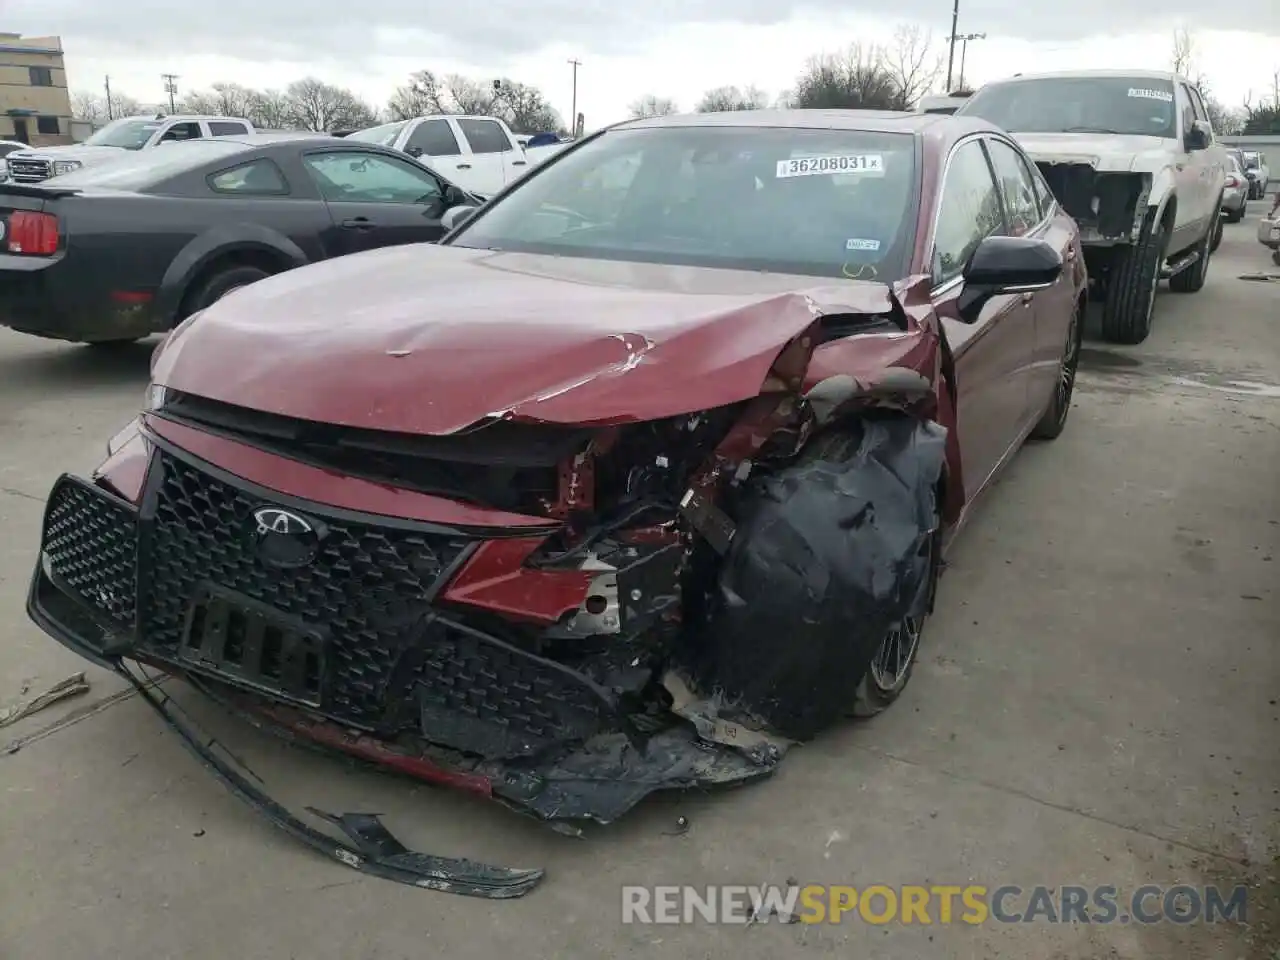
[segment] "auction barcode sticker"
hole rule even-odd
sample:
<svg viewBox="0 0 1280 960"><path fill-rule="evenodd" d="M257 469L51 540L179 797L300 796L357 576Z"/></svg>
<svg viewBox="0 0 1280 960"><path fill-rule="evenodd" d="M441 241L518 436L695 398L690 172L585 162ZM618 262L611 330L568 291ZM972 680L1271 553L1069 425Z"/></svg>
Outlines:
<svg viewBox="0 0 1280 960"><path fill-rule="evenodd" d="M832 155L794 158L777 162L776 177L781 178L849 173L883 173L884 167L882 155Z"/></svg>
<svg viewBox="0 0 1280 960"><path fill-rule="evenodd" d="M1129 88L1127 97L1134 98L1150 99L1164 102L1172 102L1174 98L1171 92L1152 89L1138 88Z"/></svg>

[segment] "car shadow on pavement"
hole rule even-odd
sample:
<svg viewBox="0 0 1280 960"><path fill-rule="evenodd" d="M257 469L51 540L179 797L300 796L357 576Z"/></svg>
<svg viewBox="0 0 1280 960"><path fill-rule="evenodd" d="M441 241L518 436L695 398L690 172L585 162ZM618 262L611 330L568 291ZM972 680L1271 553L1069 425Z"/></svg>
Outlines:
<svg viewBox="0 0 1280 960"><path fill-rule="evenodd" d="M149 375L151 356L160 340L153 337L141 341L122 344L84 345L49 342L40 344L34 350L28 349L0 355L0 384L18 386L23 384L40 383L43 389L99 387L145 382Z"/></svg>

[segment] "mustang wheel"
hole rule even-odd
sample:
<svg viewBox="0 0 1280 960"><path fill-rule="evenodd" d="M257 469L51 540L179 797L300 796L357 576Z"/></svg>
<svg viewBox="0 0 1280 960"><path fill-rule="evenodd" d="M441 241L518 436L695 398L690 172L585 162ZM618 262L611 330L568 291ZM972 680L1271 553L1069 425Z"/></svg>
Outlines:
<svg viewBox="0 0 1280 960"><path fill-rule="evenodd" d="M211 276L191 294L189 305L188 314L206 308L218 300L235 290L270 276L269 272L253 266L233 266Z"/></svg>
<svg viewBox="0 0 1280 960"><path fill-rule="evenodd" d="M1074 313L1068 330L1053 397L1042 418L1033 429L1031 437L1035 439L1050 440L1057 438L1063 431L1069 412L1078 368L1085 317L1083 306L1078 306Z"/></svg>

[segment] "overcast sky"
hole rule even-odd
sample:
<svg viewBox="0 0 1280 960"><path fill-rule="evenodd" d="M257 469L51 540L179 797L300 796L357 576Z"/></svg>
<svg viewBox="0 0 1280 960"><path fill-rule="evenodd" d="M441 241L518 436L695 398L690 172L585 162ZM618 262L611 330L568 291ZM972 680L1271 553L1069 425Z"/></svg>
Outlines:
<svg viewBox="0 0 1280 960"><path fill-rule="evenodd" d="M688 110L707 87L755 84L774 95L789 87L808 56L856 42L887 41L896 22L912 22L931 30L940 53L950 28L950 0L620 0L609 3L581 0L376 0L362 3L346 0L0 0L0 27L28 35L62 35L71 89L100 89L108 73L114 87L146 103L163 100L161 72L178 73L181 90L204 88L218 79L276 88L307 74L350 88L380 106L411 71L424 68L487 77L502 75L539 86L567 118L572 94L571 56L581 60L577 101L590 129L625 117L627 105L645 92L669 97ZM1195 35L1197 66L1228 106L1271 91L1274 71L1280 71L1280 0L1250 0L1236 6L1194 0L1072 0L1068 3L1018 0L962 0L958 33L987 33L987 39L970 43L966 73L971 85L1017 72L1088 67L1167 68L1175 26L1186 25ZM1226 19L1241 23L1238 31L1218 30Z"/></svg>

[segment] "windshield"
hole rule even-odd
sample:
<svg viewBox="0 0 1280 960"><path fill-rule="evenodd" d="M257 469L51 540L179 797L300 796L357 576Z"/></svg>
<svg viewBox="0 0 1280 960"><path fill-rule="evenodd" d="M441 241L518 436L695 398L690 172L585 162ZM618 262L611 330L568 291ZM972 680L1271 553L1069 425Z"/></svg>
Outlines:
<svg viewBox="0 0 1280 960"><path fill-rule="evenodd" d="M1010 81L986 86L971 97L957 113L980 117L1012 133L1090 133L1135 135L1176 138L1175 97L1172 83L1158 79L1115 77L1063 77Z"/></svg>
<svg viewBox="0 0 1280 960"><path fill-rule="evenodd" d="M910 258L918 183L914 135L907 133L755 127L665 127L612 130L546 163L510 193L465 225L451 242L459 246L615 260L742 269L860 279L895 279L903 275Z"/></svg>
<svg viewBox="0 0 1280 960"><path fill-rule="evenodd" d="M85 145L116 147L131 150L140 150L163 125L163 121L121 119L108 124L85 140Z"/></svg>
<svg viewBox="0 0 1280 960"><path fill-rule="evenodd" d="M103 187L122 190L142 190L213 159L232 155L248 149L244 144L222 140L194 140L186 142L166 144L159 148L134 154L126 154L106 162L61 175L49 182L59 187Z"/></svg>
<svg viewBox="0 0 1280 960"><path fill-rule="evenodd" d="M355 132L344 139L387 146L392 146L400 132L408 121L400 121Z"/></svg>

